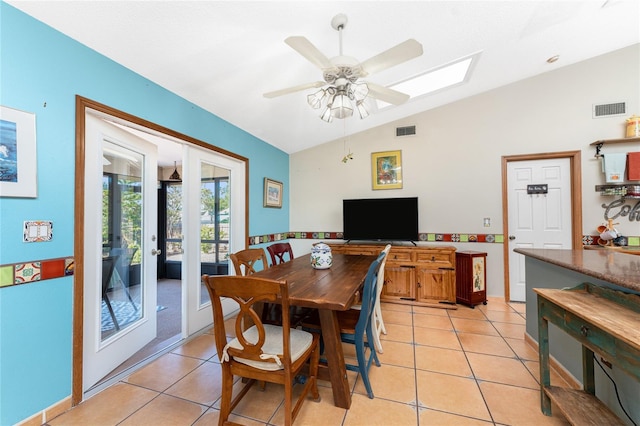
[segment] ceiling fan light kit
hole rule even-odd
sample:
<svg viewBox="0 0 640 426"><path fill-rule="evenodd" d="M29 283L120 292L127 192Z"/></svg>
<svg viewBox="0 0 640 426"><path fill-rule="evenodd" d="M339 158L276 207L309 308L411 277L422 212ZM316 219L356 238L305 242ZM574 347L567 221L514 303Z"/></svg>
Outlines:
<svg viewBox="0 0 640 426"><path fill-rule="evenodd" d="M263 94L266 98L271 98L308 89L314 87L321 89L307 96L307 103L314 109L322 109L320 117L323 121L330 122L335 118L342 119L352 117L356 108L361 119L366 118L369 114L364 102L367 96L395 105L405 103L410 96L386 87L365 82L358 79L389 68L419 56L423 54L422 45L415 40L410 39L391 48L361 63L351 57L343 55L342 46L342 31L345 27L348 20L346 15L338 14L331 20L331 25L339 34L339 56L329 59L304 37L300 36L288 37L285 42L322 71L324 82L313 82L271 92Z"/></svg>

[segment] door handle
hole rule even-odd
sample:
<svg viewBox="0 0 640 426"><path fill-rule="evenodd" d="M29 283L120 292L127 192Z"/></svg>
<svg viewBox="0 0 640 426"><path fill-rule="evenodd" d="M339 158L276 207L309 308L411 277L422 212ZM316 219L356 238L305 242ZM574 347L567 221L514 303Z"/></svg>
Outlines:
<svg viewBox="0 0 640 426"><path fill-rule="evenodd" d="M517 238L513 235L509 235L508 239L510 240L514 240Z"/></svg>
<svg viewBox="0 0 640 426"><path fill-rule="evenodd" d="M162 252L162 250L160 250L152 249L151 252L152 255L157 256L155 255L160 255Z"/></svg>

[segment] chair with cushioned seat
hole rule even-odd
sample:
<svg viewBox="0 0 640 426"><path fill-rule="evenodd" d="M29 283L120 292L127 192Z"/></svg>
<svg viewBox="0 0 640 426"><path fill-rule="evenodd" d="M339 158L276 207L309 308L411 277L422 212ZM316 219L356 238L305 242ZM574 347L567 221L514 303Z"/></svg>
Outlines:
<svg viewBox="0 0 640 426"><path fill-rule="evenodd" d="M279 281L247 276L204 276L203 279L209 292L212 303L215 341L222 370L222 394L220 407L219 426L226 423L231 412L256 381L280 384L284 386L284 424L291 426L309 392L316 401L320 399L317 386L317 377L319 357L319 335L301 330L293 329L289 326L289 310L288 285L286 281ZM265 302L273 303L278 301L283 305L283 326L264 324L254 309L254 303ZM227 341L221 301L224 297L230 298L238 303L240 310L235 320L235 339ZM308 360L309 372L303 388L293 406L293 390L296 376L301 373ZM235 397L233 396L234 376L249 379ZM245 330L246 323L254 325Z"/></svg>

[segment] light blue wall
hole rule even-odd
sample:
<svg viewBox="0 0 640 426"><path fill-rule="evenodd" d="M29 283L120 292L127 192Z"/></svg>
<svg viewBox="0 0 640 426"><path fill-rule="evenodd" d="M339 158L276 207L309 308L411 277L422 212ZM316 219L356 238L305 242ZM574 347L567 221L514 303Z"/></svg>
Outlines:
<svg viewBox="0 0 640 426"><path fill-rule="evenodd" d="M289 231L289 164L288 155L121 66L4 3L0 3L0 105L36 113L38 197L34 199L0 198L0 264L73 256L74 200L75 96L80 95L249 158L249 174L250 236ZM0 289L0 425L13 424L69 396L71 391L72 315L72 276ZM44 243L22 243L22 225L24 220L52 220L54 225L54 240ZM283 209L269 209L261 207L264 176L284 182Z"/></svg>

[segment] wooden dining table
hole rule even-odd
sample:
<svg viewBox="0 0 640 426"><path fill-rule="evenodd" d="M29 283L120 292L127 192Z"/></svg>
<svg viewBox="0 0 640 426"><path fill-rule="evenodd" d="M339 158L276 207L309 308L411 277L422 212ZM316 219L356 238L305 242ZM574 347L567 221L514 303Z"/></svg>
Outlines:
<svg viewBox="0 0 640 426"><path fill-rule="evenodd" d="M346 369L339 328L336 312L347 310L353 305L358 291L362 286L369 267L377 256L333 254L332 266L327 269L315 269L311 266L309 253L256 273L252 276L277 280L286 280L289 287L289 297L290 305L294 306L318 309L324 343L324 354L326 358L329 375L332 386L335 405L342 408L350 408L351 396L347 379Z"/></svg>

